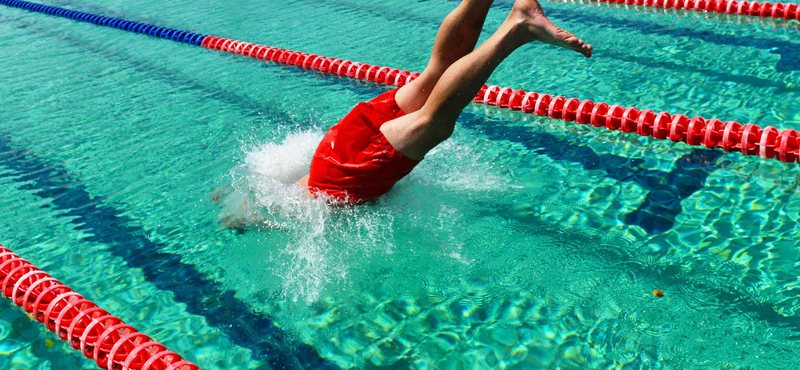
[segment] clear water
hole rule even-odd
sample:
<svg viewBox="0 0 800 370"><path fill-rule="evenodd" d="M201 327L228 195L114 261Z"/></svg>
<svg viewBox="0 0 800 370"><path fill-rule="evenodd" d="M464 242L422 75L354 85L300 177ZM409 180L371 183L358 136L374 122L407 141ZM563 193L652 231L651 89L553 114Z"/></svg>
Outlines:
<svg viewBox="0 0 800 370"><path fill-rule="evenodd" d="M796 166L703 150L478 106L468 107L454 136L376 205L333 210L303 197L291 183L303 173L320 136L355 104L387 90L382 87L206 51L199 48L0 6L0 213L0 241L70 286L206 369L336 368L403 369L590 369L790 369L799 355L798 266L799 170ZM591 60L538 44L522 48L496 72L490 83L584 99L799 129L800 71L796 22L773 21L750 23L744 19L677 12L656 13L576 4L544 3L551 17L596 45L596 57ZM412 70L423 69L440 20L458 4L454 1L153 1L91 0L48 4L308 52ZM94 367L7 302L0 301L0 369L90 369ZM497 1L485 29L497 27L510 7L508 1ZM250 218L243 234L226 226ZM665 290L662 300L651 295L653 289Z"/></svg>

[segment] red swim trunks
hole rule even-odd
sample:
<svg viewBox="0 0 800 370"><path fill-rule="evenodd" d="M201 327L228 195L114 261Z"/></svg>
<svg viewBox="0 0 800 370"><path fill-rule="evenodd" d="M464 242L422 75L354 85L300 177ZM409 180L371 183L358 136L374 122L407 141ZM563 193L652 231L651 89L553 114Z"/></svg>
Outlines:
<svg viewBox="0 0 800 370"><path fill-rule="evenodd" d="M336 125L328 131L317 148L312 160L308 185L312 191L320 191L338 200L356 203L362 203L379 197L388 192L395 183L410 173L419 161L408 158L395 150L380 131L382 125L405 114L395 100L396 88L383 94L366 103L360 103Z"/></svg>

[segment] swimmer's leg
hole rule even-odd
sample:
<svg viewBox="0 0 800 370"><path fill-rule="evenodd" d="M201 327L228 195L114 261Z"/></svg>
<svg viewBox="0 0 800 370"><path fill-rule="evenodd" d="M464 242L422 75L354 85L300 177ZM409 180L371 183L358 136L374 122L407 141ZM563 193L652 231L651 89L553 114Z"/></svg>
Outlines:
<svg viewBox="0 0 800 370"><path fill-rule="evenodd" d="M537 0L517 0L507 19L489 39L471 53L457 61L446 70L421 109L417 111L386 123L381 127L381 131L396 150L410 158L420 160L429 151L452 135L458 117L462 111L471 101L498 65L516 49L529 42L540 41L576 51L587 57L591 57L592 47L574 35L554 25L544 14Z"/></svg>
<svg viewBox="0 0 800 370"><path fill-rule="evenodd" d="M460 5L445 18L438 31L430 60L426 68L420 76L411 83L401 88L396 95L396 100L400 108L407 114L418 110L424 105L433 89L446 69L473 50L479 38L485 21L493 0L463 0Z"/></svg>
<svg viewBox="0 0 800 370"><path fill-rule="evenodd" d="M433 89L446 69L473 50L479 38L489 10L494 0L463 0L444 20L439 29L428 65L421 75L411 83L402 87L397 93L395 97L397 104L406 114L417 111L424 105ZM301 186L308 187L308 174L295 183Z"/></svg>

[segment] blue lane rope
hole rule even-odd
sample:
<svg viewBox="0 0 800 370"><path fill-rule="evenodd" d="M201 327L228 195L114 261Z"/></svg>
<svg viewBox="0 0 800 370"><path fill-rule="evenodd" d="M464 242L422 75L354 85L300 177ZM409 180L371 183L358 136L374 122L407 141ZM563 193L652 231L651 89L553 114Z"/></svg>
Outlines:
<svg viewBox="0 0 800 370"><path fill-rule="evenodd" d="M15 0L0 0L0 4L35 12L72 19L78 21L139 33L170 40L200 46L207 35L199 34L166 27L161 27L153 25L112 17L101 16L57 7Z"/></svg>

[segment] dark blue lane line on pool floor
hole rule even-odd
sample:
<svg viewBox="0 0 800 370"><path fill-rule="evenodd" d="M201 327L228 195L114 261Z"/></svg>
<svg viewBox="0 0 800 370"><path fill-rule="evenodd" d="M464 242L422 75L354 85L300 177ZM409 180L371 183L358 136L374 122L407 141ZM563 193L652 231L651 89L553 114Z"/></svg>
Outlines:
<svg viewBox="0 0 800 370"><path fill-rule="evenodd" d="M254 313L246 303L235 297L236 292L225 289L220 283L208 278L193 265L183 262L181 256L163 252L165 245L148 240L146 230L136 226L135 220L125 215L123 210L110 205L104 205L91 194L89 190L59 165L50 163L31 154L29 150L15 147L8 135L0 133L0 165L16 173L2 175L20 183L20 189L34 191L37 196L50 200L55 208L66 212L58 214L76 225L75 229L87 232L85 240L106 245L112 255L122 258L130 268L141 269L146 280L152 283L160 290L173 292L175 301L186 304L186 311L205 318L209 325L216 328L228 336L233 343L253 351L254 358L265 361L274 369L298 369L335 370L337 366L320 358L315 349L303 344L289 343L288 336L279 329L270 318Z"/></svg>

